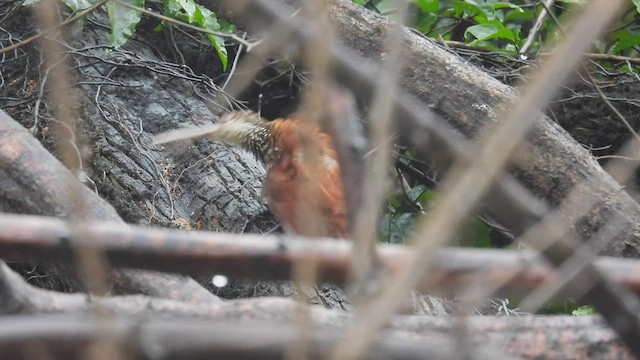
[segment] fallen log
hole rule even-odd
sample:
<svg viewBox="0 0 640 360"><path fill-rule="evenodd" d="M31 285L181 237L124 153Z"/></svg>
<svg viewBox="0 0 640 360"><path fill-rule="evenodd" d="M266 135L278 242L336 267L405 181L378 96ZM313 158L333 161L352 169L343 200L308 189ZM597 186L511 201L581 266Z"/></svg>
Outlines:
<svg viewBox="0 0 640 360"><path fill-rule="evenodd" d="M181 325L174 328L171 343L153 338L171 350L178 343L183 345L182 349L191 349L222 344L241 351L234 339L243 339L245 347L255 347L255 340L271 333L274 328L291 328L301 305L294 300L278 298L261 298L212 303L191 303L140 296L89 297L79 294L65 294L40 289L29 285L2 263L0 272L0 313L14 315L0 319L4 332L0 331L0 354L3 359L23 353L10 351L26 346L36 339L43 340L52 352L69 351L67 345L79 343L72 341L96 341L98 334L94 333L92 316L97 312L102 314L103 325L119 327L124 317L139 335L148 335L145 327L151 323L167 321L197 324L193 329L186 329ZM398 316L390 321L381 337L399 343L388 342L406 349L416 344L429 344L429 348L444 350L460 344L461 339L474 349L474 354L482 353L492 358L508 355L520 358L536 358L543 355L555 358L582 358L588 355L606 358L631 358L613 331L608 328L598 316L579 317L561 316L531 317L488 316L468 318L421 316ZM340 336L340 330L353 318L346 312L313 307L305 308L315 331L330 331ZM227 329L236 329L231 338L203 339L193 342L192 336L194 332L209 333L222 323ZM66 321L76 319L85 326L83 334L69 333ZM463 337L455 330L462 322L466 325L468 336ZM268 343L273 347L282 346L280 340L271 337ZM61 343L54 342L54 338L63 339ZM418 358L424 358L426 353L422 352ZM47 325L49 330L45 334L43 330ZM42 314L68 314L51 316ZM73 351L83 351L80 346ZM261 328L268 323L269 329Z"/></svg>
<svg viewBox="0 0 640 360"><path fill-rule="evenodd" d="M91 347L100 344L103 354L106 349L122 352L137 359L157 359L160 353L163 359L202 358L267 359L283 359L293 343L300 340L301 328L289 323L245 320L212 322L204 320L177 318L148 318L142 314L138 317L90 317L85 314L71 314L58 315L16 316L0 319L0 356L4 359L33 359L33 343L37 343L39 349L59 358L79 358L91 351ZM450 318L420 318L398 319L379 335L362 356L368 359L417 359L434 358L441 359L460 356L462 349L473 349L473 353L464 355L479 359L492 358L605 358L628 359L633 358L610 330L606 329L598 317L553 317L539 318L487 317L456 320L466 328L465 333L456 333ZM325 358L344 335L341 326L314 326L309 332L308 354L310 358ZM336 314L344 320L345 314Z"/></svg>

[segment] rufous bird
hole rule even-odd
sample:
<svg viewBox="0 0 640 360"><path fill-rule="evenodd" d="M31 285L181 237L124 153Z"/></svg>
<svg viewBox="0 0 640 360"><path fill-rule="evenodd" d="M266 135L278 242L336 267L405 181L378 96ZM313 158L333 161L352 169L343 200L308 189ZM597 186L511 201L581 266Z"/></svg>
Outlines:
<svg viewBox="0 0 640 360"><path fill-rule="evenodd" d="M267 121L258 114L249 110L225 113L213 127L174 130L156 136L155 144L159 144L191 138L211 138L244 148L252 153L266 165L267 172L262 191L270 210L285 230L302 236L347 238L347 215L340 168L332 139L317 127L295 117Z"/></svg>

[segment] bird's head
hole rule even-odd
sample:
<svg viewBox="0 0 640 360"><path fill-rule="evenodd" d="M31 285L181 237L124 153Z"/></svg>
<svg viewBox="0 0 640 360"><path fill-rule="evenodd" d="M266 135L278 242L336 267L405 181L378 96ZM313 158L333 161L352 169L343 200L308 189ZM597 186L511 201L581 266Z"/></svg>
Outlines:
<svg viewBox="0 0 640 360"><path fill-rule="evenodd" d="M249 111L237 111L227 113L221 116L219 120L214 127L206 136L212 138L216 139L251 150L254 143L264 141L265 138L269 137L268 122L261 118L257 113Z"/></svg>
<svg viewBox="0 0 640 360"><path fill-rule="evenodd" d="M274 139L269 126L269 122L263 119L259 114L249 111L237 111L227 113L220 117L215 129L207 134L208 137L224 141L230 144L239 146L251 152L266 164L269 165L276 161L279 155L279 151L274 144Z"/></svg>

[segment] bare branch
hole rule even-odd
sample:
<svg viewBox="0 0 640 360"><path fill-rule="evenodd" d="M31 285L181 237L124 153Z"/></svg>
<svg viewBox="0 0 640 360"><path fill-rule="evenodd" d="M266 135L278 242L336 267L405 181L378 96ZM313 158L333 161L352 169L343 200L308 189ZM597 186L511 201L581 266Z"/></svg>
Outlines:
<svg viewBox="0 0 640 360"><path fill-rule="evenodd" d="M93 222L87 224L87 235L91 239L78 239L104 251L112 266L127 267L180 273L195 276L208 276L215 274L257 279L290 279L292 264L298 260L315 256L318 262L319 279L341 285L346 284L351 258L351 245L341 240L295 238L279 236L265 236L155 230L131 226L125 227L116 223ZM552 268L532 252L479 249L440 249L429 268L430 280L421 282L419 288L433 287L433 292L444 295L454 295L474 282L486 284L505 283L499 291L500 295L522 295L552 277ZM63 220L31 216L1 215L0 220L0 251L6 260L64 262L71 260L69 244L70 228ZM637 261L608 258L602 258L596 262L597 269L603 272L616 283L623 285L640 295L640 265ZM385 273L393 274L399 270L411 255L411 251L403 246L379 245L380 261ZM559 296L572 296L574 293L563 293Z"/></svg>

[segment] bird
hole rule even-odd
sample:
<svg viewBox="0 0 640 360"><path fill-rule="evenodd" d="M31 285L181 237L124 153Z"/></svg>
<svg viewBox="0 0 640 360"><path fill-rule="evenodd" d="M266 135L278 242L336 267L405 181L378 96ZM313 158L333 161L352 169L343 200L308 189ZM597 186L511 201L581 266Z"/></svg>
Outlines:
<svg viewBox="0 0 640 360"><path fill-rule="evenodd" d="M309 237L330 237L344 239L348 237L347 211L345 201L340 167L332 138L315 125L307 123L299 114L268 121L254 111L232 111L222 115L214 126L190 128L175 130L156 135L154 143L159 144L186 139L209 138L240 147L250 152L265 165L267 172L262 188L262 195L269 209L287 233Z"/></svg>

